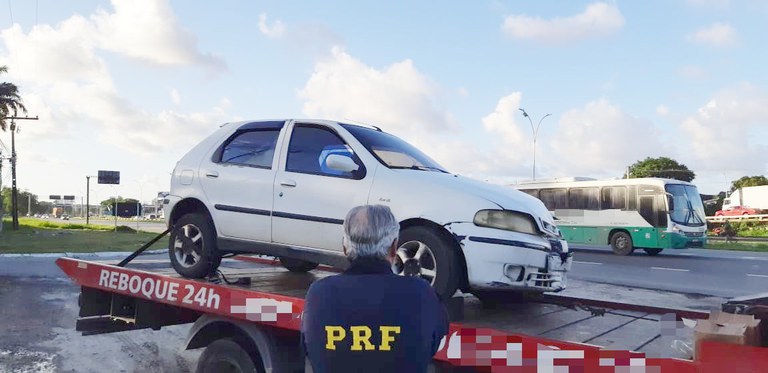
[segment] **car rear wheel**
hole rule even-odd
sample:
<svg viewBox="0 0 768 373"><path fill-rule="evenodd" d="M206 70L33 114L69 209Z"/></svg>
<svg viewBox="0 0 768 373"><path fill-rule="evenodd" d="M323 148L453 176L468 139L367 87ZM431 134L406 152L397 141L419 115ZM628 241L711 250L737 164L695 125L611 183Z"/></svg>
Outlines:
<svg viewBox="0 0 768 373"><path fill-rule="evenodd" d="M215 272L221 261L221 256L216 247L216 233L212 223L206 215L198 213L191 213L182 216L174 225L169 241L169 255L173 267L180 275L190 278L202 278Z"/></svg>
<svg viewBox="0 0 768 373"><path fill-rule="evenodd" d="M396 274L403 276L418 276L430 283L442 300L449 299L457 290L464 272L458 254L459 247L453 242L429 227L421 226L414 226L401 230L399 240L399 246L393 269Z"/></svg>
<svg viewBox="0 0 768 373"><path fill-rule="evenodd" d="M318 266L318 263L315 263L303 260L285 257L280 257L280 261L283 266L287 269L292 272L304 273L314 269Z"/></svg>
<svg viewBox="0 0 768 373"><path fill-rule="evenodd" d="M633 243L631 236L626 232L620 231L615 233L611 237L611 243L612 249L615 254L624 256L629 255L634 251Z"/></svg>

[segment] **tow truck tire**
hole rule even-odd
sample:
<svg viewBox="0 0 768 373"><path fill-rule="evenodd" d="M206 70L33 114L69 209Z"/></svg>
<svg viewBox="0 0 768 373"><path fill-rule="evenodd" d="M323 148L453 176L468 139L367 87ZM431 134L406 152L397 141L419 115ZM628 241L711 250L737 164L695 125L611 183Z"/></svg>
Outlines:
<svg viewBox="0 0 768 373"><path fill-rule="evenodd" d="M280 257L280 261L283 266L291 272L304 273L314 269L318 267L318 263L315 263L299 259L284 257Z"/></svg>
<svg viewBox="0 0 768 373"><path fill-rule="evenodd" d="M399 237L399 245L398 252L407 248L418 247L419 243L425 245L428 249L428 255L434 258L434 268L424 268L423 266L429 257L426 257L419 261L423 274L424 269L431 270L435 270L436 274L431 282L432 286L442 300L450 299L454 294L460 285L464 272L458 253L460 249L457 244L435 230L429 227L423 226L413 226L401 230ZM402 260L398 256L395 268L402 272L405 272L405 265L402 264Z"/></svg>
<svg viewBox="0 0 768 373"><path fill-rule="evenodd" d="M207 215L198 213L184 214L175 224L169 239L169 254L172 266L182 276L189 278L203 278L215 272L221 262L221 257L216 245L216 233L213 225ZM194 250L193 254L190 250Z"/></svg>
<svg viewBox="0 0 768 373"><path fill-rule="evenodd" d="M230 339L219 339L209 344L199 358L196 373L240 372L241 373L254 373L264 371L257 367L249 353L245 350L237 343Z"/></svg>
<svg viewBox="0 0 768 373"><path fill-rule="evenodd" d="M661 248L643 248L647 255L651 256L655 256L662 252L664 250Z"/></svg>
<svg viewBox="0 0 768 373"><path fill-rule="evenodd" d="M614 254L624 256L630 255L634 250L634 248L631 236L627 232L621 231L614 233L611 237L611 244Z"/></svg>

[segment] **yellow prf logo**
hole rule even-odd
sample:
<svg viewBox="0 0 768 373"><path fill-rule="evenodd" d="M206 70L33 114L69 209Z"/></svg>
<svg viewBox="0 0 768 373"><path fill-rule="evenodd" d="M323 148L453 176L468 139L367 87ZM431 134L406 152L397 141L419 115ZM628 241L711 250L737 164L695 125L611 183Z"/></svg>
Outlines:
<svg viewBox="0 0 768 373"><path fill-rule="evenodd" d="M371 328L367 326L350 326L349 330L352 335L352 344L350 348L351 351L376 350L377 346L373 345L370 341L372 334ZM326 350L336 350L336 343L344 340L347 336L347 332L345 328L340 326L325 326L326 336ZM400 334L400 326L380 326L379 331L381 338L381 342L377 349L380 351L391 351L391 345L395 340L394 334Z"/></svg>

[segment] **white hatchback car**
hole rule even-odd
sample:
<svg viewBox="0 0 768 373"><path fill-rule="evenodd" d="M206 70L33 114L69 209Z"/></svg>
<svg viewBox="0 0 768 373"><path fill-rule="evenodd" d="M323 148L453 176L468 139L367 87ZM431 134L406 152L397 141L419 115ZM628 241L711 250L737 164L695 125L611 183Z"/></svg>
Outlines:
<svg viewBox="0 0 768 373"><path fill-rule="evenodd" d="M402 275L418 275L431 283L441 297L450 297L457 289L482 295L497 294L498 290L559 291L565 288L566 273L571 267L572 255L546 207L537 199L511 188L489 184L450 173L420 151L399 138L375 128L323 120L296 120L290 119L228 123L196 146L178 162L173 172L170 194L164 199L166 223L172 228L169 246L170 258L176 271L183 276L201 278L215 272L223 255L235 253L256 253L279 257L283 265L291 271L309 271L322 263L344 268L348 263L342 252L342 224L347 212L354 206L366 204L388 205L401 224L398 255L392 271Z"/></svg>

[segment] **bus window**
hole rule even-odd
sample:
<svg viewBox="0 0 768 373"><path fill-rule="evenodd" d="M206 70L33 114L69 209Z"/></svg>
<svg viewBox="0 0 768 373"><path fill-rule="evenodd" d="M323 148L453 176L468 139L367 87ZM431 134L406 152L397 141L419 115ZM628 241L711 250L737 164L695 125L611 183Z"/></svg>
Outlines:
<svg viewBox="0 0 768 373"><path fill-rule="evenodd" d="M667 218L666 195L657 195L656 200L656 212L657 218L655 226L660 227L667 227Z"/></svg>
<svg viewBox="0 0 768 373"><path fill-rule="evenodd" d="M536 189L530 189L528 190L519 190L521 191L532 196L536 198L539 198L538 192L540 192Z"/></svg>
<svg viewBox="0 0 768 373"><path fill-rule="evenodd" d="M637 210L637 187L635 186L629 186L628 189L628 193L627 197L628 197L627 209L633 211Z"/></svg>
<svg viewBox="0 0 768 373"><path fill-rule="evenodd" d="M625 187L604 187L602 190L602 210L611 209L626 209L626 202L627 192Z"/></svg>
<svg viewBox="0 0 768 373"><path fill-rule="evenodd" d="M642 217L652 226L656 226L657 217L654 210L654 196L641 196L639 199L639 212Z"/></svg>
<svg viewBox="0 0 768 373"><path fill-rule="evenodd" d="M558 209L563 209L567 208L567 196L566 189L544 189L540 191L540 199L550 211Z"/></svg>
<svg viewBox="0 0 768 373"><path fill-rule="evenodd" d="M595 187L593 188L573 188L569 190L569 209L594 210L599 210L599 189Z"/></svg>

